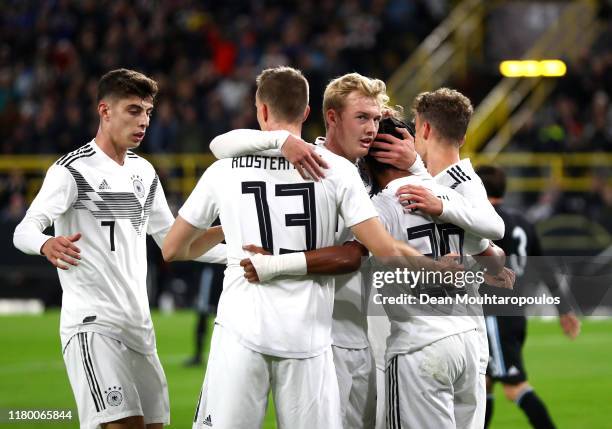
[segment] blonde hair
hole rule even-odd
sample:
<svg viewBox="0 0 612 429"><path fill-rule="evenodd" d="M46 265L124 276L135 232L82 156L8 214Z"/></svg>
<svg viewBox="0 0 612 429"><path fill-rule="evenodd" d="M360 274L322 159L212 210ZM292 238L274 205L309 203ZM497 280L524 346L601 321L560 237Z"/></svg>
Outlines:
<svg viewBox="0 0 612 429"><path fill-rule="evenodd" d="M374 98L382 109L387 107L389 101L389 97L386 93L386 85L382 80L370 78L364 76L358 73L349 73L332 80L327 86L324 93L323 102L323 112L325 125L327 129L326 112L330 109L340 112L345 108L346 99L351 93L355 91L364 96Z"/></svg>

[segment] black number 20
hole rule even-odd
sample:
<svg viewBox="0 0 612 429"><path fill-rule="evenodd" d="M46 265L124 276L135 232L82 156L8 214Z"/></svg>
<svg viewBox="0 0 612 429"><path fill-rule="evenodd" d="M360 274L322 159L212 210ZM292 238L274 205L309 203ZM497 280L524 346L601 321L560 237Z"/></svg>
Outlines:
<svg viewBox="0 0 612 429"><path fill-rule="evenodd" d="M306 250L313 250L316 245L316 222L315 189L313 183L298 183L296 184L277 184L275 187L275 196L302 196L304 211L303 213L294 213L285 215L285 224L288 226L304 226L306 235ZM251 181L242 183L242 194L253 194L255 201L256 208L260 232L261 243L263 248L272 253L274 249L270 213L267 197L266 187L266 183L262 181ZM303 251L298 250L279 248L280 254Z"/></svg>

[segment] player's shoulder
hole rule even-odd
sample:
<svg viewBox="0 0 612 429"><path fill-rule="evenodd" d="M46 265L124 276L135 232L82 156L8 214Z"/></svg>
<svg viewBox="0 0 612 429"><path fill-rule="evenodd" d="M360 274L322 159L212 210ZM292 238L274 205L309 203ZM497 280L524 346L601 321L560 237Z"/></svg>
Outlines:
<svg viewBox="0 0 612 429"><path fill-rule="evenodd" d="M316 144L315 147L315 151L328 163L330 168L325 172L328 173L334 174L338 171L333 170L339 170L343 172L347 170L356 172L356 166L352 163L346 159L340 156L335 154L323 146Z"/></svg>
<svg viewBox="0 0 612 429"><path fill-rule="evenodd" d="M474 170L470 158L464 158L448 167L437 175L435 178L438 183L442 182L454 189L460 185L471 184L478 184L480 181Z"/></svg>
<svg viewBox="0 0 612 429"><path fill-rule="evenodd" d="M149 171L155 174L155 168L151 162L145 158L141 156L130 150L126 151L126 162Z"/></svg>
<svg viewBox="0 0 612 429"><path fill-rule="evenodd" d="M84 145L60 157L53 165L68 168L74 163L78 161L82 161L86 159L91 158L96 152L93 146L93 140Z"/></svg>

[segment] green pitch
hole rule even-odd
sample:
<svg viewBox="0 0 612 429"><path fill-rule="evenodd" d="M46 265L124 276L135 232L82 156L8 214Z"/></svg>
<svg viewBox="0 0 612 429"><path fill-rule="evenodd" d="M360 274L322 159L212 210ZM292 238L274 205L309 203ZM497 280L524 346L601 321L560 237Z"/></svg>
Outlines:
<svg viewBox="0 0 612 429"><path fill-rule="evenodd" d="M564 338L556 322L530 321L525 359L530 380L547 405L559 428L612 428L612 421L609 415L609 401L612 390L612 319L584 322L581 336L573 342ZM17 429L34 428L77 428L76 411L60 352L58 312L49 312L42 316L0 316L0 427ZM190 428L203 376L203 368L184 368L182 362L190 355L193 345L193 328L195 324L195 315L187 311L172 315L155 314L154 318L160 356L168 378L171 406L172 428ZM29 410L72 409L73 421L50 423L38 421L8 423L8 410ZM507 428L528 427L527 421L514 405L508 402L499 388L492 428ZM275 428L273 410L270 406L264 425L266 429Z"/></svg>

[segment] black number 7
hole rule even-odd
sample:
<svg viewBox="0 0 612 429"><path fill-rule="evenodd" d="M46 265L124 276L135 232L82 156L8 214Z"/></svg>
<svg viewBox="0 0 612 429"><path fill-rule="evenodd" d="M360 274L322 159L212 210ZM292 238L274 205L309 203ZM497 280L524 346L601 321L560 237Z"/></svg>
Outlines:
<svg viewBox="0 0 612 429"><path fill-rule="evenodd" d="M101 224L103 227L106 226L110 227L109 230L110 235L110 239L111 251L115 251L115 244L114 235L115 225L115 221L102 221Z"/></svg>

